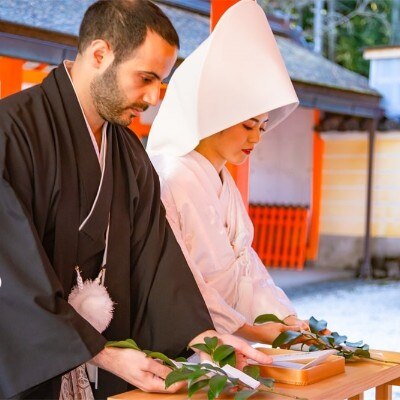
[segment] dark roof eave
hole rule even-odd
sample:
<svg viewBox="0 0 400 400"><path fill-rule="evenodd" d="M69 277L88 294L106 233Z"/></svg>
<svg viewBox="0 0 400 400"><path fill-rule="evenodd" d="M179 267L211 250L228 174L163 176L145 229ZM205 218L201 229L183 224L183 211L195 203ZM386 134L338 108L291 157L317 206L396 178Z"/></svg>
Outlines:
<svg viewBox="0 0 400 400"><path fill-rule="evenodd" d="M300 101L300 105L307 108L316 108L324 111L348 115L352 115L367 118L379 118L383 115L383 111L380 105L381 95L377 93L364 93L353 91L305 83L306 82L293 81L295 89Z"/></svg>
<svg viewBox="0 0 400 400"><path fill-rule="evenodd" d="M0 32L2 32L20 36L30 39L31 38L59 44L63 45L68 46L76 47L78 39L77 36L45 29L31 26L24 25L2 20L0 18Z"/></svg>
<svg viewBox="0 0 400 400"><path fill-rule="evenodd" d="M172 0L156 0L156 3L162 4L173 7L179 9L192 12L203 16L210 17L210 11L206 11L195 7L191 7L190 5L185 5L178 3L177 3Z"/></svg>
<svg viewBox="0 0 400 400"><path fill-rule="evenodd" d="M0 55L23 59L31 61L45 62L49 64L56 65L67 59L75 59L77 48L76 49L77 40L76 36L50 31L38 28L21 25L0 20Z"/></svg>

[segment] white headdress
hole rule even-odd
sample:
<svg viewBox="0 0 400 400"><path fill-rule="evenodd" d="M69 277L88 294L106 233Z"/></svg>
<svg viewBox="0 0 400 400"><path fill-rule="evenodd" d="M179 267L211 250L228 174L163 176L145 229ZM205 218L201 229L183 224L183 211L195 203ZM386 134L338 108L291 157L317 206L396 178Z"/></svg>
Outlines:
<svg viewBox="0 0 400 400"><path fill-rule="evenodd" d="M176 70L171 79L164 99L150 131L147 149L150 154L159 154L184 155L194 149L200 140L248 119L269 111L268 129L272 129L290 114L298 104L298 99L263 10L254 0L241 0L226 11L211 34Z"/></svg>

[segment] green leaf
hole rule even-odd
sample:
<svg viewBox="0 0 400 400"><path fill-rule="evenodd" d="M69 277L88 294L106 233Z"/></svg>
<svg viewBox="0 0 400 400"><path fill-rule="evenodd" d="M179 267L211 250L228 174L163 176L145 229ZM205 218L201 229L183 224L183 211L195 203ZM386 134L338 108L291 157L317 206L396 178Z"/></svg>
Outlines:
<svg viewBox="0 0 400 400"><path fill-rule="evenodd" d="M190 370L195 371L196 371L202 368L202 365L200 364L194 364L192 365L184 365L184 367Z"/></svg>
<svg viewBox="0 0 400 400"><path fill-rule="evenodd" d="M336 345L340 345L346 342L347 338L347 336L340 335L336 332L332 332L331 334L334 339L334 344Z"/></svg>
<svg viewBox="0 0 400 400"><path fill-rule="evenodd" d="M204 340L205 344L212 350L213 350L217 347L218 343L218 338L216 337L205 337Z"/></svg>
<svg viewBox="0 0 400 400"><path fill-rule="evenodd" d="M256 366L252 365L248 365L243 368L243 372L255 379L256 379L257 381L260 376L260 368Z"/></svg>
<svg viewBox="0 0 400 400"><path fill-rule="evenodd" d="M191 383L201 377L209 373L209 371L205 369L198 369L194 371L192 371L192 374L188 377L189 383Z"/></svg>
<svg viewBox="0 0 400 400"><path fill-rule="evenodd" d="M253 395L257 393L257 390L241 390L235 394L234 400L243 400L247 399Z"/></svg>
<svg viewBox="0 0 400 400"><path fill-rule="evenodd" d="M189 378L193 371L189 370L185 368L180 368L182 369L177 369L168 374L165 380L165 388L167 388L176 382L185 381Z"/></svg>
<svg viewBox="0 0 400 400"><path fill-rule="evenodd" d="M335 339L332 337L331 336L327 337L328 340L330 345L333 347L335 346Z"/></svg>
<svg viewBox="0 0 400 400"><path fill-rule="evenodd" d="M158 352L144 351L148 357L150 357L154 359L159 359L174 369L176 369L177 368L175 364L165 355L162 353Z"/></svg>
<svg viewBox="0 0 400 400"><path fill-rule="evenodd" d="M276 315L272 314L263 314L261 315L260 315L255 319L254 324L262 324L268 322L276 322L281 323L286 325L283 320L279 319Z"/></svg>
<svg viewBox="0 0 400 400"><path fill-rule="evenodd" d="M228 377L228 380L233 386L237 386L239 384L239 380L238 378Z"/></svg>
<svg viewBox="0 0 400 400"><path fill-rule="evenodd" d="M235 350L233 346L223 344L223 345L218 346L214 351L213 354L213 360L218 362L229 356L230 354L234 353Z"/></svg>
<svg viewBox="0 0 400 400"><path fill-rule="evenodd" d="M188 360L184 357L179 357L175 359L175 361L180 362L188 362Z"/></svg>
<svg viewBox="0 0 400 400"><path fill-rule="evenodd" d="M222 392L226 385L227 381L227 376L215 375L209 381L209 387L211 392L213 393L216 398L218 398L221 392Z"/></svg>
<svg viewBox="0 0 400 400"><path fill-rule="evenodd" d="M360 357L365 358L369 358L371 357L369 351L367 350L365 350L358 348L354 351L354 355Z"/></svg>
<svg viewBox="0 0 400 400"><path fill-rule="evenodd" d="M127 340L119 341L110 341L105 344L105 347L111 347L124 348L128 348L140 351L140 349L134 340L130 339L125 339Z"/></svg>
<svg viewBox="0 0 400 400"><path fill-rule="evenodd" d="M226 375L227 377L227 373L225 371L218 367L214 367L213 365L206 363L201 363L202 367L207 369L208 370L212 372L216 372L220 374Z"/></svg>
<svg viewBox="0 0 400 400"><path fill-rule="evenodd" d="M265 378L261 377L257 379L259 380L258 381L265 386L269 388L273 388L275 380L271 378Z"/></svg>
<svg viewBox="0 0 400 400"><path fill-rule="evenodd" d="M311 332L317 334L322 331L326 329L327 325L327 322L324 320L319 320L319 321L312 316L309 321L310 328Z"/></svg>
<svg viewBox="0 0 400 400"><path fill-rule="evenodd" d="M362 347L363 345L363 341L353 342L346 341L345 344L347 346L355 348Z"/></svg>
<svg viewBox="0 0 400 400"><path fill-rule="evenodd" d="M209 379L203 379L189 385L188 390L188 396L190 397L195 393L201 389L205 387L209 384Z"/></svg>
<svg viewBox="0 0 400 400"><path fill-rule="evenodd" d="M292 331L287 331L283 332L273 341L272 346L274 348L281 347L279 346L285 345L289 345L302 335L300 332Z"/></svg>
<svg viewBox="0 0 400 400"><path fill-rule="evenodd" d="M236 355L234 351L233 353L232 353L220 361L219 360L219 365L222 367L227 364L233 366L231 367L235 367L236 365Z"/></svg>
<svg viewBox="0 0 400 400"><path fill-rule="evenodd" d="M206 344L202 343L198 343L200 344L195 344L190 347L192 347L204 352L210 355L211 355L211 351L209 347Z"/></svg>
<svg viewBox="0 0 400 400"><path fill-rule="evenodd" d="M354 353L352 352L342 351L336 354L343 357L347 360L350 359L354 356Z"/></svg>
<svg viewBox="0 0 400 400"><path fill-rule="evenodd" d="M321 335L322 336L319 336L320 343L321 342L325 344L325 348L330 348L331 346L331 344L329 338L325 336Z"/></svg>

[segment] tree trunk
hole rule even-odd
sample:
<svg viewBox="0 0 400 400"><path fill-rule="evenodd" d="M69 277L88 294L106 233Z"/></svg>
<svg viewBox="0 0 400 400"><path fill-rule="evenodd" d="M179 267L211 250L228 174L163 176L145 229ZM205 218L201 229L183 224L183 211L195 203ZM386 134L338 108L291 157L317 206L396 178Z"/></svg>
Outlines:
<svg viewBox="0 0 400 400"><path fill-rule="evenodd" d="M314 52L318 54L322 54L323 33L322 32L322 16L323 18L322 12L324 0L314 0Z"/></svg>
<svg viewBox="0 0 400 400"><path fill-rule="evenodd" d="M336 2L336 0L327 0L328 6L328 57L331 61L335 61L335 52L336 42L337 30L334 18L335 18Z"/></svg>
<svg viewBox="0 0 400 400"><path fill-rule="evenodd" d="M399 45L400 43L400 0L393 0L392 9L391 21L392 31L391 44L395 45Z"/></svg>

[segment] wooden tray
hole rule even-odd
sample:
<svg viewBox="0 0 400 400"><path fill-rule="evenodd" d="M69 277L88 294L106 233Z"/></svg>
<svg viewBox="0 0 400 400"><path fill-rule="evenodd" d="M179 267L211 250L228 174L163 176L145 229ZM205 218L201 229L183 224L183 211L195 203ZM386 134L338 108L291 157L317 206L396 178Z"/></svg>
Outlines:
<svg viewBox="0 0 400 400"><path fill-rule="evenodd" d="M259 365L261 376L272 378L277 382L294 385L300 385L302 386L311 384L341 373L345 372L345 359L339 356L331 355L327 360L320 364L309 368L300 370L274 366L269 366ZM258 350L264 352L265 354L272 355L294 353L292 350L287 350L268 348L258 348Z"/></svg>

